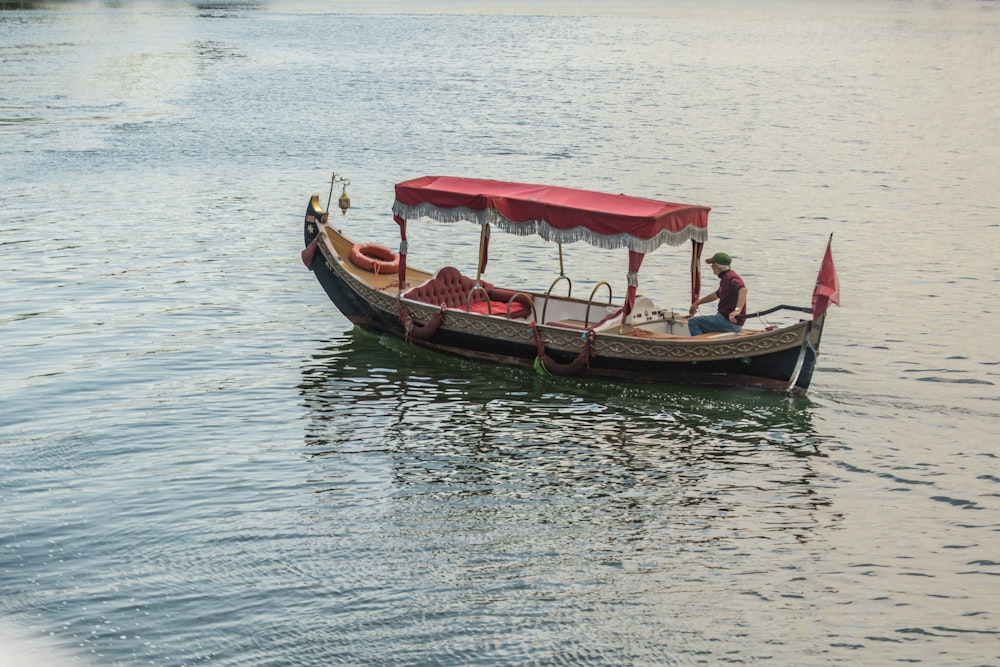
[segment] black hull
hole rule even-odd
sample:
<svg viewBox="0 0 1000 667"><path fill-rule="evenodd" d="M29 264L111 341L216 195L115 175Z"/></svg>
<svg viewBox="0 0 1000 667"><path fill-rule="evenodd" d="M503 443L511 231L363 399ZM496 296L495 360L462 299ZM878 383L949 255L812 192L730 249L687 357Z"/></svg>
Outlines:
<svg viewBox="0 0 1000 667"><path fill-rule="evenodd" d="M578 376L624 381L660 382L669 384L758 387L769 390L802 394L807 391L815 368L822 320L808 323L803 344L765 353L714 359L671 361L596 354ZM312 269L329 298L350 322L372 333L392 336L434 351L459 357L519 367L532 367L537 357L537 349L533 339L485 335L442 327L426 340L408 339L398 312L374 304L357 290L357 285L332 266L339 261L324 248L316 253ZM578 355L576 350L563 350L547 346L546 354L559 364L569 364ZM306 223L305 241L308 246L316 234L315 224Z"/></svg>

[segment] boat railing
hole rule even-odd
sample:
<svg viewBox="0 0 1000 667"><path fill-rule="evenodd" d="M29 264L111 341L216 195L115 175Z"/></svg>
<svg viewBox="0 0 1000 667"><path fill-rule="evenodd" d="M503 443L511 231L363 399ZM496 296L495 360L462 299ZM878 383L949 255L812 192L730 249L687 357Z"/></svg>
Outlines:
<svg viewBox="0 0 1000 667"><path fill-rule="evenodd" d="M597 292L602 286L606 286L608 291L608 301L606 305L608 306L612 305L613 295L611 286L608 282L601 280L603 281L598 282L593 289L588 300L585 317L585 327L590 327L590 321L589 319L591 307Z"/></svg>
<svg viewBox="0 0 1000 667"><path fill-rule="evenodd" d="M484 295L487 306L487 314L492 315L492 303L489 292L481 284L477 282L468 292L466 300L466 312L470 311L472 302L473 295L478 292L480 292ZM508 304L508 317L509 315L509 302Z"/></svg>
<svg viewBox="0 0 1000 667"><path fill-rule="evenodd" d="M565 280L568 284L566 298L571 298L572 288L572 281L568 277L562 274L552 282L546 293L546 297L542 313L542 323L546 322L545 321L547 308L554 288L559 282Z"/></svg>
<svg viewBox="0 0 1000 667"><path fill-rule="evenodd" d="M527 302L530 307L532 316L532 321L537 321L537 315L533 299L530 295L523 292L519 292L511 296L507 303L507 320L511 319L511 307L515 300L521 297L527 299Z"/></svg>

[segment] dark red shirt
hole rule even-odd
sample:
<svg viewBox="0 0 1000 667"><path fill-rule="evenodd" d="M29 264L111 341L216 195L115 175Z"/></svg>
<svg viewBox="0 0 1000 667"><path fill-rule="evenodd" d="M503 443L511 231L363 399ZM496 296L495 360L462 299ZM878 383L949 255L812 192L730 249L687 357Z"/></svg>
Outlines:
<svg viewBox="0 0 1000 667"><path fill-rule="evenodd" d="M738 296L739 292L745 285L744 281L735 271L730 269L719 274L720 286L716 292L719 298L718 305L718 312L728 319L729 315L735 309L738 302ZM740 314L736 319L736 323L742 326L746 318L742 316L746 315L746 304L744 304Z"/></svg>

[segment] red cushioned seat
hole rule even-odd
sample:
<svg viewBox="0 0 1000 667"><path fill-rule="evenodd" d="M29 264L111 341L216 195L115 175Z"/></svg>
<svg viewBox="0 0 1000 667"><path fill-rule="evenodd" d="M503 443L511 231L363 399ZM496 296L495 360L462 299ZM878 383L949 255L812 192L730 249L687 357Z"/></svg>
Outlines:
<svg viewBox="0 0 1000 667"><path fill-rule="evenodd" d="M462 275L455 267L444 267L438 271L437 275L429 281L408 291L404 296L411 299L455 309L466 310L467 304L470 312L496 315L506 317L507 313L507 301L495 300L499 298L509 299L514 293L507 290L496 290L490 282L480 281L481 288L472 291L476 281ZM530 312L530 307L520 301L516 301L511 304L511 318L526 317ZM487 306L487 294L491 303ZM468 297L472 290L471 301Z"/></svg>
<svg viewBox="0 0 1000 667"><path fill-rule="evenodd" d="M507 312L508 302L492 300L489 300L489 308L486 301L482 301L474 303L469 306L469 312L496 315L507 317ZM510 319L516 319L526 317L530 312L530 307L526 304L519 301L510 302ZM464 306L460 309L464 310Z"/></svg>
<svg viewBox="0 0 1000 667"><path fill-rule="evenodd" d="M465 308L470 290L474 287L475 281L462 275L455 267L444 267L438 271L437 275L431 280L408 291L404 296L408 298L437 305L442 305L449 308ZM485 301L487 295L477 289L472 296L471 302ZM480 282L481 286L487 290L492 289L492 284L485 282Z"/></svg>

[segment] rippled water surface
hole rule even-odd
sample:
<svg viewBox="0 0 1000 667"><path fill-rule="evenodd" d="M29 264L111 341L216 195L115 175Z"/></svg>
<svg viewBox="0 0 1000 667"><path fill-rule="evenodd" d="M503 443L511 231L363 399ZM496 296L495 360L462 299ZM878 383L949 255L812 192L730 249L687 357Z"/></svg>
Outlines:
<svg viewBox="0 0 1000 667"><path fill-rule="evenodd" d="M0 2L0 642L16 664L179 665L865 664L1000 665L1000 476L995 445L1000 406L996 249L1000 247L1000 9L995 2L631 2L619 3L70 3ZM389 213L395 181L435 173L553 183L712 205L708 251L727 250L751 288L751 308L807 303L827 238L832 232L844 307L833 310L808 399L747 391L610 385L448 360L352 329L299 261L302 212L311 193L325 194L333 170L350 178L354 208L342 221L351 236L389 243L397 232ZM516 246L494 235L489 279L544 289L559 271L552 248ZM477 230L411 225L411 261L423 267L474 260ZM684 253L664 251L646 258L639 290L665 306L687 307ZM568 246L567 273L584 289L605 278L624 293L624 268L588 246Z"/></svg>

